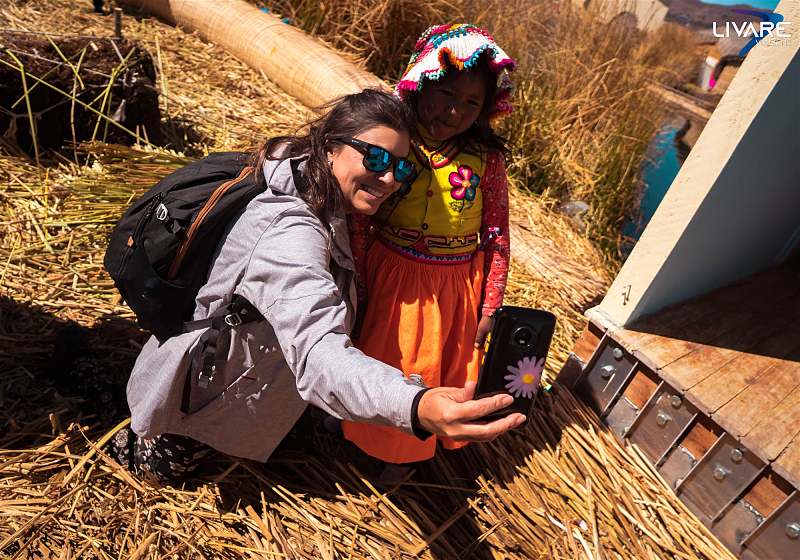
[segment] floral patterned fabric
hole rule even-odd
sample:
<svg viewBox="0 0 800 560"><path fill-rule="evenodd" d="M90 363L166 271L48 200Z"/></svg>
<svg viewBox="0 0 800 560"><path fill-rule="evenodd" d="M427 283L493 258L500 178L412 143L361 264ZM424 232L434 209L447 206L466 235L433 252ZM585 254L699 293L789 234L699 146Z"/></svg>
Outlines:
<svg viewBox="0 0 800 560"><path fill-rule="evenodd" d="M206 458L214 452L212 448L188 437L174 434L164 434L151 438L140 438L130 428L126 427L119 431L109 443L107 451L116 461L138 476L152 483L163 485L177 485L193 476Z"/></svg>
<svg viewBox="0 0 800 560"><path fill-rule="evenodd" d="M419 37L406 69L396 87L396 94L402 99L407 100L410 93L421 91L427 81L435 81L441 78L450 66L460 70L472 68L481 57L485 57L491 70L498 75L497 90L494 106L489 114L490 122L512 113L510 97L514 88L508 75L516 66L515 62L494 40L487 30L464 23L431 26Z"/></svg>
<svg viewBox="0 0 800 560"><path fill-rule="evenodd" d="M422 254L422 260L427 260L424 255L461 257L472 255L478 247L482 220L483 192L481 188L481 178L485 174L487 154L465 150L461 142L455 140L445 142L436 148L430 147L419 141L413 142L409 158L416 165L417 175L409 190L403 194L395 193L383 204L373 219L381 239L401 248L412 249ZM430 259L441 263L441 259Z"/></svg>

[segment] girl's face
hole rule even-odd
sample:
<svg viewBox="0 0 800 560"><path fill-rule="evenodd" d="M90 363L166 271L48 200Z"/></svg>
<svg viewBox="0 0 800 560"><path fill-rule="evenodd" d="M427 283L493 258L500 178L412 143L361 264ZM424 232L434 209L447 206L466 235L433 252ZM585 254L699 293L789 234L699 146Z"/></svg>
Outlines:
<svg viewBox="0 0 800 560"><path fill-rule="evenodd" d="M481 112L486 98L486 75L480 72L459 71L448 73L437 81L429 81L425 83L417 98L417 112L419 121L431 139L438 141L443 141L464 133L474 124Z"/></svg>
<svg viewBox="0 0 800 560"><path fill-rule="evenodd" d="M393 164L383 173L369 171L364 166L364 153L349 145L337 143L334 148L328 152L328 159L331 163L333 175L337 179L344 197L345 209L347 213L375 214L383 201L400 187L401 183L395 180ZM354 135L355 139L383 148L396 158L407 158L410 146L409 134L405 131L400 132L384 126L378 126Z"/></svg>

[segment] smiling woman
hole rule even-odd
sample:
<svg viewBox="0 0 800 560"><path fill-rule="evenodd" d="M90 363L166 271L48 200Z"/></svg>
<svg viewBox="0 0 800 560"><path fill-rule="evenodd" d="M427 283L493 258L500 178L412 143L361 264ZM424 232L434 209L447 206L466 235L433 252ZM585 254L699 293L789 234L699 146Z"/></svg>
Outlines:
<svg viewBox="0 0 800 560"><path fill-rule="evenodd" d="M512 415L489 424L477 425L470 421L508 405L508 395L472 401L469 389L430 389L408 381L400 370L363 354L352 345L349 335L354 323L354 267L347 232L347 213L370 214L413 173L407 160L412 113L405 105L388 94L369 90L339 99L301 135L271 138L252 159L261 189L233 222L218 247L205 282L197 294L191 323L184 324L184 332L162 341L152 336L139 354L126 391L131 411L131 430L120 430L112 443L111 454L135 472L161 482L176 482L191 475L211 449L264 462L296 422L309 402L335 417L393 426L413 435L440 434L473 441L489 439L523 422L522 415ZM248 304L248 322L230 308L243 300Z"/></svg>
<svg viewBox="0 0 800 560"><path fill-rule="evenodd" d="M260 168L266 161L292 157L305 157L305 178L298 187L301 197L313 207L322 221L327 222L334 214L360 212L372 215L380 204L371 199L379 197L381 201L400 187L403 181L413 176L413 164L406 159L409 151L409 132L413 124L413 115L403 106L398 112L396 100L386 94L373 90L366 90L359 94L347 96L328 104L326 114L309 124L307 134L296 136L282 136L269 139L254 159L255 168Z"/></svg>
<svg viewBox="0 0 800 560"><path fill-rule="evenodd" d="M406 158L410 141L408 132L394 130L385 126L379 126L368 130L353 138L337 138L336 142L341 143L329 153L328 160L333 172L341 187L346 211L372 215L377 212L381 204L390 194L394 193L402 182L406 182L414 177L414 164ZM397 154L404 151L402 156Z"/></svg>

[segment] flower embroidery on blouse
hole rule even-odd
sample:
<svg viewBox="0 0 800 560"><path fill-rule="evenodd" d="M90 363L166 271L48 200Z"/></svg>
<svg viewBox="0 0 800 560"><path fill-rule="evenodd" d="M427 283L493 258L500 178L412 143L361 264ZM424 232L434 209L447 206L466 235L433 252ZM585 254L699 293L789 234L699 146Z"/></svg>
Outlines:
<svg viewBox="0 0 800 560"><path fill-rule="evenodd" d="M461 165L456 172L451 172L449 176L449 182L453 187L451 190L451 197L456 200L464 200L471 201L475 199L476 193L476 189L480 181L480 177L467 165Z"/></svg>
<svg viewBox="0 0 800 560"><path fill-rule="evenodd" d="M544 365L544 358L537 359L534 355L533 357L525 357L517 362L517 367L512 366L508 366L506 370L511 373L503 378L508 382L505 386L509 391L512 396L517 397L531 398L535 393L540 382Z"/></svg>
<svg viewBox="0 0 800 560"><path fill-rule="evenodd" d="M449 181L452 187L450 193L453 200L450 205L454 210L460 212L467 208L471 207L476 195L477 190L480 180L480 176L474 173L471 167L467 165L460 165L456 172L451 172L449 176Z"/></svg>

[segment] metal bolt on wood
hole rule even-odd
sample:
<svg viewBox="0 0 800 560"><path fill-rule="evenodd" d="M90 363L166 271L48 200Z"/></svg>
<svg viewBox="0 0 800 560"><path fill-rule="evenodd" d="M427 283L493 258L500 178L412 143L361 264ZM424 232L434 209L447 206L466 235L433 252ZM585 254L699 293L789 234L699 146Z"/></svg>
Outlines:
<svg viewBox="0 0 800 560"><path fill-rule="evenodd" d="M610 365L606 365L601 368L601 377L604 379L608 379L613 375L615 374L616 370L615 366Z"/></svg>
<svg viewBox="0 0 800 560"><path fill-rule="evenodd" d="M713 471L713 477L719 481L723 481L731 471L723 466L721 465L716 465Z"/></svg>

